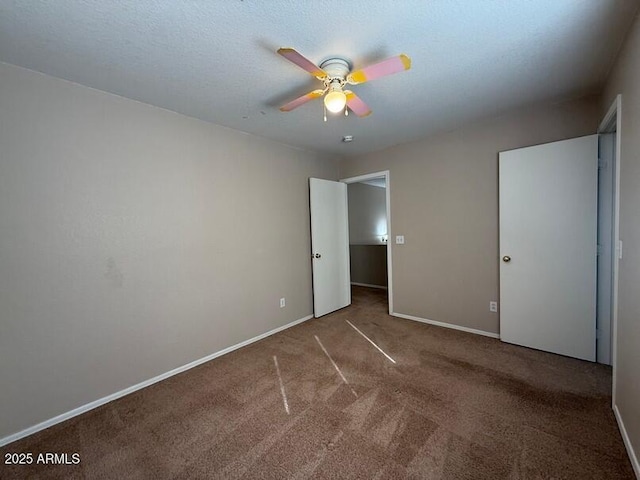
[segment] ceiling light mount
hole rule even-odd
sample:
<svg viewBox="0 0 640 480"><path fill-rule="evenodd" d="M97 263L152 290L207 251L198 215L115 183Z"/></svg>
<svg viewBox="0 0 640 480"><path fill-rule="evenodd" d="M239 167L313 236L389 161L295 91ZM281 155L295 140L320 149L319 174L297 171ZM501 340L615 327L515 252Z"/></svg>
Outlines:
<svg viewBox="0 0 640 480"><path fill-rule="evenodd" d="M341 58L335 57L337 58L331 58L324 61L320 64L320 68L326 73L328 78L331 79L339 78L345 81L346 77L349 73L351 69L350 63Z"/></svg>

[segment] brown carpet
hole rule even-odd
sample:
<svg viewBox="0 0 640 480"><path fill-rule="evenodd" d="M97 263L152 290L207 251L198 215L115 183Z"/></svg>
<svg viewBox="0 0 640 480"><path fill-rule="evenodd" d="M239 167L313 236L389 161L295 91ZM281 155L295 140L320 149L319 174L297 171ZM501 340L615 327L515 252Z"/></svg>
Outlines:
<svg viewBox="0 0 640 480"><path fill-rule="evenodd" d="M634 479L610 406L611 373L608 367L505 344L493 339L391 317L386 314L386 292L355 287L353 306L322 318L309 321L0 449L3 460L6 452L80 453L80 465L0 467L0 478L226 479L245 478L276 479L388 479ZM396 361L395 365L345 321L349 321Z"/></svg>

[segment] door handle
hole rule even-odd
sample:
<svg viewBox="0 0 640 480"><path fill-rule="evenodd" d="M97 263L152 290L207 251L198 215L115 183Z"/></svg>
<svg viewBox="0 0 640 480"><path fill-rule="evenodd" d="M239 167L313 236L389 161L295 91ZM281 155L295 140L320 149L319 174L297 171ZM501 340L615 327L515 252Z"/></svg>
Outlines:
<svg viewBox="0 0 640 480"><path fill-rule="evenodd" d="M508 263L511 261L511 257L506 255L502 257L503 262Z"/></svg>
<svg viewBox="0 0 640 480"><path fill-rule="evenodd" d="M321 254L317 253L316 254L312 254L312 258L321 258Z"/></svg>

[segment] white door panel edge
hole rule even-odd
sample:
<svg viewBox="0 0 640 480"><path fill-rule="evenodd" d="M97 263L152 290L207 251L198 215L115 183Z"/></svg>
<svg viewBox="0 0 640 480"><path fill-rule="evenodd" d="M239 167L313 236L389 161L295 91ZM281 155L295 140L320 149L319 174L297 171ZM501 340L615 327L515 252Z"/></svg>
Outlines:
<svg viewBox="0 0 640 480"><path fill-rule="evenodd" d="M611 365L611 329L613 286L613 266L615 261L614 230L614 196L615 174L615 133L600 133L599 139L598 202L598 248L597 269L598 273L597 280L598 284L597 295L597 339L596 358L599 363Z"/></svg>
<svg viewBox="0 0 640 480"><path fill-rule="evenodd" d="M311 224L313 294L314 306L314 314L316 318L347 306L351 303L348 218L347 187L345 183L319 179L310 178L310 202Z"/></svg>
<svg viewBox="0 0 640 480"><path fill-rule="evenodd" d="M595 362L596 344L596 325L597 179L597 135L584 137L499 153L500 281L500 334L503 341ZM503 261L503 257L511 257L508 262Z"/></svg>

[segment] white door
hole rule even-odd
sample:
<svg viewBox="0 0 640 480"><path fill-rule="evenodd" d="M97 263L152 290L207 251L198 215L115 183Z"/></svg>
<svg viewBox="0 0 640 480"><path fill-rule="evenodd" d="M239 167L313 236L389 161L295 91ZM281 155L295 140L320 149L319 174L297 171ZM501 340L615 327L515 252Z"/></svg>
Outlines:
<svg viewBox="0 0 640 480"><path fill-rule="evenodd" d="M314 308L314 316L319 317L349 305L351 301L349 254L348 219L347 184L339 182L310 178L310 199Z"/></svg>
<svg viewBox="0 0 640 480"><path fill-rule="evenodd" d="M596 340L597 170L597 134L543 145L503 152L499 156L500 260L500 334L503 341L595 362Z"/></svg>

